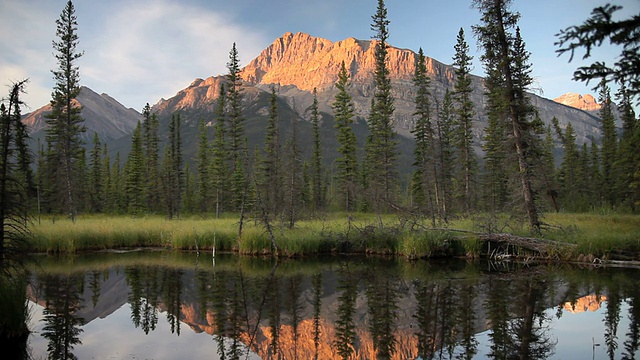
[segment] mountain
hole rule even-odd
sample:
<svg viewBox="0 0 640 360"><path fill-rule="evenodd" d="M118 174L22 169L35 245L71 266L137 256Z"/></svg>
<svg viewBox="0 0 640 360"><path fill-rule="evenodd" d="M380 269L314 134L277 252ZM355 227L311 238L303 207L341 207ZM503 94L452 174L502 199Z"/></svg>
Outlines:
<svg viewBox="0 0 640 360"><path fill-rule="evenodd" d="M108 140L117 140L130 134L135 128L138 121L142 119L142 115L132 108L127 108L113 98L106 94L98 94L89 88L83 86L75 101L82 107L81 115L84 119L87 130L84 136L89 139L93 138L93 133L97 132L101 138ZM28 125L30 133L32 138L37 138L44 135L45 119L45 115L51 112L52 108L50 103L30 113L23 116L23 122Z"/></svg>
<svg viewBox="0 0 640 360"><path fill-rule="evenodd" d="M588 111L596 111L600 109L601 105L597 103L596 99L592 95L588 94L583 95L569 92L562 95L554 99L554 101L562 104L583 110Z"/></svg>
<svg viewBox="0 0 640 360"><path fill-rule="evenodd" d="M337 92L335 85L340 64L344 61L351 75L351 93L359 123L365 124L374 90L373 83L375 41L350 38L335 42L302 33L286 33L266 48L241 70L245 85L245 93L249 116L266 119L267 102L256 108L256 100L274 87L278 96L284 101L286 109L279 107L280 112L298 112L302 118L309 119L306 111L312 102L312 90L316 89L323 121L330 123L328 128L332 127L332 114L331 105ZM388 53L388 65L395 104L395 127L403 147L402 152L410 155L411 148L415 91L412 81L417 54L412 50L390 47ZM187 115L185 122L190 123L189 113L213 120L211 115L223 76L205 79L197 79L189 86L170 99L161 101L152 108L160 118L166 119L176 112ZM576 133L578 143L586 142L591 137L600 138L599 120L594 114L541 97L535 94L530 94L533 103L538 109L541 119L549 124L554 116L563 128L571 121ZM447 89L452 90L454 83L454 68L431 58L426 58L427 71L431 79L431 92L434 97L433 108L437 107ZM483 108L485 103L482 77L472 76L473 89L472 98L475 105L476 120L474 124L475 148L481 153L481 142L487 119Z"/></svg>

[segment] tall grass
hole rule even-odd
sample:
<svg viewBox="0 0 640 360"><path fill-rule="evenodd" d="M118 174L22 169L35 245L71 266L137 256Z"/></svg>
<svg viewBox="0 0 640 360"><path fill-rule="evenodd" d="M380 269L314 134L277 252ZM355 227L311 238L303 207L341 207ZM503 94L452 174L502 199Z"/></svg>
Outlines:
<svg viewBox="0 0 640 360"><path fill-rule="evenodd" d="M182 250L210 250L214 247L218 251L257 255L274 253L274 248L265 227L259 221L248 221L244 223L242 236L238 237L238 219L232 216L220 219L209 219L193 217L176 220L167 220L160 216L148 216L140 218L99 216L81 216L76 222L44 220L39 224L34 224L31 230L35 236L32 246L33 252L62 253L109 249L151 247ZM428 223L417 223L401 219L394 215L385 215L381 220L374 214L359 214L333 213L324 217L300 221L291 230L286 224L275 221L271 224L280 255L291 257L327 253L368 253L402 255L411 258L442 256L458 256L477 257L481 255L482 245L474 235L446 230L453 229L481 231L483 225L473 219L456 219L440 229L429 229ZM605 258L615 255L626 254L640 258L640 217L635 215L567 214L547 214L544 221L551 226L542 234L542 238L576 244L573 250L566 250L557 257L571 259L583 255ZM516 224L497 230L526 235L526 230ZM508 222L506 218L500 221Z"/></svg>

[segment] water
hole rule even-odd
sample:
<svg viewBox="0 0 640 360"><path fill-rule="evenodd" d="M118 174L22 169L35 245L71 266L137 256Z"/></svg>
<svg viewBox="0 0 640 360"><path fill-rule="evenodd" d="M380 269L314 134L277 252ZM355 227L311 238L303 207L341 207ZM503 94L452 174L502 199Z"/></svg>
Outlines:
<svg viewBox="0 0 640 360"><path fill-rule="evenodd" d="M431 262L360 257L293 260L279 261L217 254L214 262L211 255L155 252L97 254L64 258L42 257L28 293L32 308L30 326L33 332L28 343L33 358L124 359L341 359L385 359L627 359L640 358L640 270L628 269L578 268L564 265L544 266L474 263L461 261Z"/></svg>

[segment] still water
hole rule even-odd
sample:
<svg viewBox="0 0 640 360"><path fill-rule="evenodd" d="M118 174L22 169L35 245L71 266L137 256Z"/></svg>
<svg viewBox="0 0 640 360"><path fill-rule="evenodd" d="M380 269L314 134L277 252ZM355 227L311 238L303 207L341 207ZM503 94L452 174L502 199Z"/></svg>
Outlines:
<svg viewBox="0 0 640 360"><path fill-rule="evenodd" d="M41 257L28 292L31 309L29 349L35 359L436 359L640 359L640 269L579 268L564 265L540 266L457 261L435 262L360 257L348 258L338 257L280 261L224 255L196 254L157 252L95 254L65 258Z"/></svg>

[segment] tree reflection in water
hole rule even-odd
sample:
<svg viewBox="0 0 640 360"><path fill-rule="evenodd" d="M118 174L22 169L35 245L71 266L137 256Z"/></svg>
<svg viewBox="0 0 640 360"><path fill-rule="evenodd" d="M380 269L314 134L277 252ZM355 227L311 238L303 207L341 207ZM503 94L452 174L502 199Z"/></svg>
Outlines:
<svg viewBox="0 0 640 360"><path fill-rule="evenodd" d="M227 262L221 257L213 269L195 268L183 265L128 265L105 271L72 272L61 275L36 275L34 284L44 301L42 338L47 339L49 358L75 358L74 353L82 345L83 317L91 321L106 311L100 306L129 303L131 325L144 336L157 336L158 315L165 311L168 331L176 337L189 329L210 334L209 341L215 345L214 357L220 359L242 359L257 355L264 359L321 359L330 358L353 359L472 359L479 356L495 359L547 359L560 347L552 327L566 310L560 305L554 318L554 308L559 304L569 303L568 309L580 310L579 298L594 293L594 299L607 300L599 322L601 332L595 335L609 358L638 359L640 344L640 285L635 282L639 271L585 270L570 268L525 268L512 271L482 271L482 267L468 264L458 268L432 266L425 262L405 263L378 259L362 261L342 260L308 265L303 261L239 260L230 257ZM482 332L482 346L478 338Z"/></svg>
<svg viewBox="0 0 640 360"><path fill-rule="evenodd" d="M78 359L72 352L75 345L81 344L80 335L82 332L83 319L75 315L81 308L81 298L80 294L84 284L84 274L79 273L70 276L58 275L43 275L38 278L38 281L42 286L43 295L46 300L45 308L43 312L45 325L41 335L49 341L47 348L50 359Z"/></svg>

